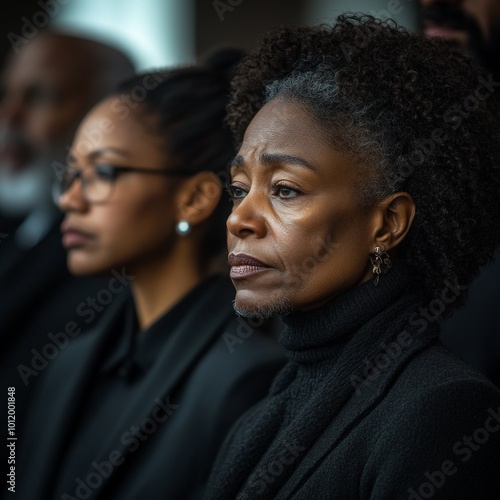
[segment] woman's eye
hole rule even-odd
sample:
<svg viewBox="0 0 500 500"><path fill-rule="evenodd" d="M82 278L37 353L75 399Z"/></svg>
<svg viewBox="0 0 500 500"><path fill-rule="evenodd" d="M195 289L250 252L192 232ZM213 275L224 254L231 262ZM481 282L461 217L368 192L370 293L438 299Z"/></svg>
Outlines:
<svg viewBox="0 0 500 500"><path fill-rule="evenodd" d="M101 180L114 180L116 176L116 173L113 167L106 165L96 165L94 168L97 178Z"/></svg>
<svg viewBox="0 0 500 500"><path fill-rule="evenodd" d="M282 199L290 199L298 197L301 193L297 190L291 187L283 185L276 185L273 190L275 195Z"/></svg>
<svg viewBox="0 0 500 500"><path fill-rule="evenodd" d="M245 189L236 185L229 185L227 189L229 195L232 200L238 200L242 199L246 196L247 192Z"/></svg>
<svg viewBox="0 0 500 500"><path fill-rule="evenodd" d="M66 185L67 187L71 186L74 181L79 177L81 176L81 171L77 170L79 169L69 167L66 171L63 172L60 179L62 183Z"/></svg>

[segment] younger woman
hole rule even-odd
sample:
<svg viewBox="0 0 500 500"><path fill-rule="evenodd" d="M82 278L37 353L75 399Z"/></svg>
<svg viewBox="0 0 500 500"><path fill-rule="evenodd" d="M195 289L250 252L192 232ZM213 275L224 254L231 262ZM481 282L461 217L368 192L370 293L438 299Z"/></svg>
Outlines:
<svg viewBox="0 0 500 500"><path fill-rule="evenodd" d="M228 76L235 54L220 53L206 65L141 75L131 80L89 112L77 131L68 165L61 173L62 181L59 203L66 216L61 227L70 270L78 276L113 272L109 285L94 297L82 297L83 305L79 310L85 322L92 321L98 307L107 318L96 325L95 330L77 339L52 362L31 416L31 431L26 437L25 466L20 483L21 497L30 500L54 498L95 498L123 500L186 499L195 498L202 489L223 436L239 415L265 394L270 378L282 360L278 349L253 326L235 318L232 306L232 286L227 278L212 274L210 264L224 247L226 201L221 201L222 188L216 173L223 171L233 152L223 120L228 91Z"/></svg>

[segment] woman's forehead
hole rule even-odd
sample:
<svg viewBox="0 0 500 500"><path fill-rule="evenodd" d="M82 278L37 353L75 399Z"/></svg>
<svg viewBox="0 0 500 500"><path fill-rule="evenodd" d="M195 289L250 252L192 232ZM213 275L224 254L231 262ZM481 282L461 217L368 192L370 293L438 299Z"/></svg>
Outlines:
<svg viewBox="0 0 500 500"><path fill-rule="evenodd" d="M279 149L292 149L297 148L304 150L328 146L325 136L325 132L311 114L303 105L287 100L276 98L265 104L253 118L246 130L240 152L265 144L271 147Z"/></svg>

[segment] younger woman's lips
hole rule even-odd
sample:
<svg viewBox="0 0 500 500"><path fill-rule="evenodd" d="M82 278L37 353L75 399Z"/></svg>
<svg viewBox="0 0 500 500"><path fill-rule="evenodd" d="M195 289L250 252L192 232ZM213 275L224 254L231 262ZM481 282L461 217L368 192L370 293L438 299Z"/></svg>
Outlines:
<svg viewBox="0 0 500 500"><path fill-rule="evenodd" d="M62 242L63 246L67 249L84 246L92 238L87 234L73 230L69 230L64 233L62 238Z"/></svg>

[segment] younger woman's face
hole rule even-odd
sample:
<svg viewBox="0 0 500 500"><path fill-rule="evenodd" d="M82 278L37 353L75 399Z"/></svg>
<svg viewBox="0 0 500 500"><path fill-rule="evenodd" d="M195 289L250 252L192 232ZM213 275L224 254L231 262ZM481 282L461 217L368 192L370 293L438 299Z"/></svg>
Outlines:
<svg viewBox="0 0 500 500"><path fill-rule="evenodd" d="M118 176L114 183L113 190L109 198L98 203L90 203L84 198L81 180L76 180L60 199L60 207L66 214L62 227L64 245L68 251L68 265L71 272L78 275L96 274L124 266L131 272L144 262L167 258L175 235L174 179L162 176L129 172ZM108 99L99 104L85 117L76 133L69 157L69 164L87 175L98 165L129 166L160 170L169 168L164 138L155 130L155 117L141 112L138 107L124 120L113 106L113 99Z"/></svg>
<svg viewBox="0 0 500 500"><path fill-rule="evenodd" d="M289 310L317 308L334 296L370 278L369 254L373 252L374 222L374 210L361 206L359 188L359 169L355 162L346 155L332 148L325 139L325 134L307 111L299 105L277 98L265 105L257 114L248 127L240 150L234 161L231 171L234 206L228 221L228 243L231 274L236 290L236 308L243 314L268 315Z"/></svg>

